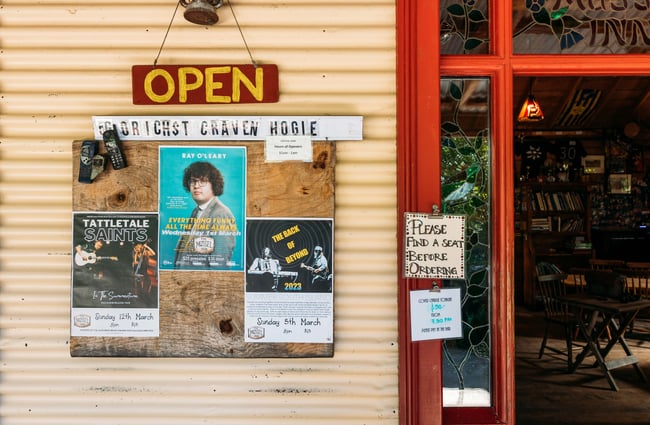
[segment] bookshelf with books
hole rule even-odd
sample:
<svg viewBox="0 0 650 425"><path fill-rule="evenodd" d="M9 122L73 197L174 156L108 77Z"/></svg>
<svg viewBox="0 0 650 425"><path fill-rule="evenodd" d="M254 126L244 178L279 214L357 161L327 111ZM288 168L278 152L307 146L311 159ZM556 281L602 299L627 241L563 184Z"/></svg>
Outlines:
<svg viewBox="0 0 650 425"><path fill-rule="evenodd" d="M523 301L526 305L535 305L537 264L544 262L553 264L566 273L572 267L586 267L592 254L591 243L591 202L587 185L580 183L552 183L521 183L516 194L521 197L519 202L520 210L517 215L519 219L518 228L522 238L521 250L518 261L522 261Z"/></svg>

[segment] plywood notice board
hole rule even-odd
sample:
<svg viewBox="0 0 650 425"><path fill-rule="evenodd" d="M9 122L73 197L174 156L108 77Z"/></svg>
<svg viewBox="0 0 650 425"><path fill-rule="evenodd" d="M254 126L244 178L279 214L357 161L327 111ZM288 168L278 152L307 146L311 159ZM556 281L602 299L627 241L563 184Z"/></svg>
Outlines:
<svg viewBox="0 0 650 425"><path fill-rule="evenodd" d="M158 337L119 337L71 336L71 356L180 357L325 357L333 355L333 343L257 343L244 341L244 272L218 271L189 271L159 270L159 300L160 320ZM334 174L335 154L333 142L313 142L313 162L265 162L264 142L219 142L220 146L245 146L247 151L247 183L246 218L293 217L334 217ZM158 164L159 146L215 146L215 142L161 142L125 141L121 143L128 163L127 169L113 170L110 166L90 184L78 183L79 155L82 141L73 141L73 211L157 212L159 207L158 194Z"/></svg>

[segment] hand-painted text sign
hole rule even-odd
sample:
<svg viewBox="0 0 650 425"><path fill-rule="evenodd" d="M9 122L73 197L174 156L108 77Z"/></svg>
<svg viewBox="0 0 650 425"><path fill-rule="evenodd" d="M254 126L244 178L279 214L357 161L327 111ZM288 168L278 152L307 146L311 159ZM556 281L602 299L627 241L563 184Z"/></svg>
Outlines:
<svg viewBox="0 0 650 425"><path fill-rule="evenodd" d="M120 140L149 140L153 141L168 140L188 141L193 140L222 141L230 140L239 141L265 140L269 137L278 136L288 137L307 136L313 141L362 140L363 116L358 116L92 116L94 139L101 140L105 131L109 129L115 129Z"/></svg>
<svg viewBox="0 0 650 425"><path fill-rule="evenodd" d="M164 66L136 65L132 67L132 81L133 103L137 105L200 104L274 103L278 102L279 96L278 69L276 65L242 65L168 65Z"/></svg>
<svg viewBox="0 0 650 425"><path fill-rule="evenodd" d="M442 279L465 279L464 260L465 238L465 217L448 215L430 215L418 213L405 213L404 270L404 277Z"/></svg>

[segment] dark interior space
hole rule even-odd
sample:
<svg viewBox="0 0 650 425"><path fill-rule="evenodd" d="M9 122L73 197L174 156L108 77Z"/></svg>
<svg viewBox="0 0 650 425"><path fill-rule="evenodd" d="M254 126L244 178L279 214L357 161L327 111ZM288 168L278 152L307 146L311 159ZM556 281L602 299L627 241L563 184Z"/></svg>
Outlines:
<svg viewBox="0 0 650 425"><path fill-rule="evenodd" d="M567 371L567 358L547 350L540 359L539 353L544 331L544 311L537 285L537 276L551 268L567 275L567 280L576 279L576 270L595 268L593 259L618 260L623 264L634 262L650 262L650 190L650 78L622 76L564 76L560 77L519 77L514 80L515 192L515 274L516 401L517 423L529 425L548 424L647 424L650 411L647 400L650 395L650 385L641 379L634 367L628 365L610 371L620 389L614 392L592 358L587 357L574 372ZM650 315L642 310L635 321L635 333L623 333L640 367L650 378ZM543 112L543 119L533 116L530 121L517 121L521 106L532 95ZM548 344L561 347L565 337L559 332L551 335ZM606 360L627 355L617 344ZM578 338L574 341L576 353L586 343ZM606 335L601 335L601 343L607 344ZM650 295L638 289L641 298Z"/></svg>
<svg viewBox="0 0 650 425"><path fill-rule="evenodd" d="M566 357L547 351L540 360L538 356L543 333L542 312L517 306L516 313L515 342L516 358L515 374L516 384L516 423L522 425L646 425L650 420L650 406L648 402L650 395L650 385L642 381L632 367L623 367L612 372L619 387L619 391L613 391L598 368L588 362L572 374L566 370ZM650 376L650 342L642 339L627 339L647 377ZM555 334L548 343L560 348L563 343L562 335ZM622 353L617 351L611 355L618 358Z"/></svg>

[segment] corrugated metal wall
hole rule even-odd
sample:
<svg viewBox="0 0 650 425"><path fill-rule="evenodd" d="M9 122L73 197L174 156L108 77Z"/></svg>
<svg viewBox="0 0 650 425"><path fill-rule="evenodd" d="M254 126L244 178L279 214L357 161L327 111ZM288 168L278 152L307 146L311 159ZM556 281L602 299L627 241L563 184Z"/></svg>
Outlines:
<svg viewBox="0 0 650 425"><path fill-rule="evenodd" d="M390 1L362 0L351 1L287 0L280 2L233 0L233 7L255 60L280 66L281 103L263 105L134 107L131 102L130 66L154 62L175 7L175 1L120 0L104 1L4 0L0 8L0 290L0 424L55 424L250 424L254 423L371 424L398 423L396 262L395 5ZM330 359L190 359L70 358L69 351L69 316L71 212L71 140L92 137L91 115L364 115L364 142L337 142L335 239L337 276L335 300L335 356ZM227 5L219 10L221 22L212 28L187 24L178 10L158 64L249 63L249 57Z"/></svg>

